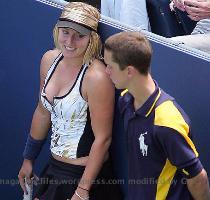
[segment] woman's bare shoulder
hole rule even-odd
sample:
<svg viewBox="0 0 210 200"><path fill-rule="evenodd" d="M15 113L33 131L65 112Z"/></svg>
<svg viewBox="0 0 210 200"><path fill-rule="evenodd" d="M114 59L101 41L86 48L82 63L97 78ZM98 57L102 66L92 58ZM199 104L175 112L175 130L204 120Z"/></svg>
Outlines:
<svg viewBox="0 0 210 200"><path fill-rule="evenodd" d="M61 52L61 51L57 49L52 49L54 50L49 50L43 54L41 61L41 67L40 67L42 72L45 74L48 70L52 64L53 62L56 58Z"/></svg>
<svg viewBox="0 0 210 200"><path fill-rule="evenodd" d="M61 52L61 51L57 49L52 49L54 50L49 50L43 54L41 62L45 64L51 65L55 59Z"/></svg>
<svg viewBox="0 0 210 200"><path fill-rule="evenodd" d="M104 87L112 87L113 84L112 84L110 79L107 73L106 72L106 68L105 64L102 61L98 60L94 60L89 67L86 76L86 81L88 82L87 85L91 87L89 88L98 88L102 89Z"/></svg>
<svg viewBox="0 0 210 200"><path fill-rule="evenodd" d="M91 64L91 66L95 67L97 70L99 68L104 70L106 66L105 65L101 60L97 59L95 59Z"/></svg>
<svg viewBox="0 0 210 200"><path fill-rule="evenodd" d="M106 70L105 72L106 68L105 64L101 61L97 59L96 59L90 64L87 75L90 76L91 80L93 77L94 79L97 78L107 77Z"/></svg>

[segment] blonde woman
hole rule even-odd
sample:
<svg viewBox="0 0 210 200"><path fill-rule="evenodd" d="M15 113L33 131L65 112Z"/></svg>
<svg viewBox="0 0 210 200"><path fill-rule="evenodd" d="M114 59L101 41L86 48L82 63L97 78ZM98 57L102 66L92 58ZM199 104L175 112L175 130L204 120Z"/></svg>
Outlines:
<svg viewBox="0 0 210 200"><path fill-rule="evenodd" d="M113 178L110 165L108 150L111 142L114 101L114 87L105 71L105 66L100 60L101 42L97 30L100 15L97 9L87 4L79 2L73 2L66 5L54 29L54 38L56 49L46 52L41 61L40 78L41 76L40 91L40 100L34 113L30 132L23 155L24 159L22 166L19 173L19 181L24 192L26 192L24 178L29 181L32 174L33 166L33 162L38 155L50 128L52 128L51 143L51 156L48 164L41 176L35 196L35 200L64 200L69 199L73 200L90 199L121 199L117 186L107 184Z"/></svg>

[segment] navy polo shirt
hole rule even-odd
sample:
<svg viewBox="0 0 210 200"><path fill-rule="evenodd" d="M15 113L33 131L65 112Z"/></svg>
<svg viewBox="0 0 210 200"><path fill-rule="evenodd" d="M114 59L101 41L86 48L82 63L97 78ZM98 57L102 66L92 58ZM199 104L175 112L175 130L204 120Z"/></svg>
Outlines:
<svg viewBox="0 0 210 200"><path fill-rule="evenodd" d="M154 92L141 107L135 112L133 104L134 99L128 91L119 98L119 103L120 111L123 117L125 130L127 134L129 165L128 200L165 200L163 199L174 200L182 199L187 200L192 198L187 188L186 182L186 178L190 178L196 176L203 168L199 160L197 151L192 141L192 133L190 125L190 121L188 117L172 97L167 94L156 85L156 88Z"/></svg>

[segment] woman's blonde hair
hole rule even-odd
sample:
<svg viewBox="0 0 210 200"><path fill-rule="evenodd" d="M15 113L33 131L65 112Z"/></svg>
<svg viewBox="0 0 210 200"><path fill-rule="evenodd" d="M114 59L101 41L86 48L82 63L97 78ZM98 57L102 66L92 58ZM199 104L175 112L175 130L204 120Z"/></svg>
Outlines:
<svg viewBox="0 0 210 200"><path fill-rule="evenodd" d="M102 45L100 37L97 32L98 24L100 18L100 14L98 10L94 7L88 4L80 2L71 2L66 5L63 10L60 17L63 20L71 21L79 24L91 30L90 37L89 45L88 46L83 59L83 64L87 63L88 64L94 60L95 58L99 58L101 57L101 53ZM56 47L56 48L60 49L59 45L58 44L58 29L57 24L56 24L53 31L54 43Z"/></svg>

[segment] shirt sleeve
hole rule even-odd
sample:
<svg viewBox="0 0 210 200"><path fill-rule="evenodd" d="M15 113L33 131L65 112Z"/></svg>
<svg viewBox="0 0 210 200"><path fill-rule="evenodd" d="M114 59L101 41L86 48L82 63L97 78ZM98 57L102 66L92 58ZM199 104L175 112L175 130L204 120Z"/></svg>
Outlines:
<svg viewBox="0 0 210 200"><path fill-rule="evenodd" d="M141 29L148 30L149 25L149 21L146 6L146 1L144 0L124 0L121 7L120 16L120 21L126 24L137 27Z"/></svg>
<svg viewBox="0 0 210 200"><path fill-rule="evenodd" d="M157 126L156 129L156 133L155 135L158 143L161 147L166 156L171 163L172 165L176 166L180 173L181 173L187 178L191 178L197 175L202 169L203 168L198 158L198 155L193 143L190 137L189 136L185 137L176 130L167 127L161 126Z"/></svg>
<svg viewBox="0 0 210 200"><path fill-rule="evenodd" d="M110 0L101 0L101 14L109 17L113 17L111 13L110 7L112 4Z"/></svg>

